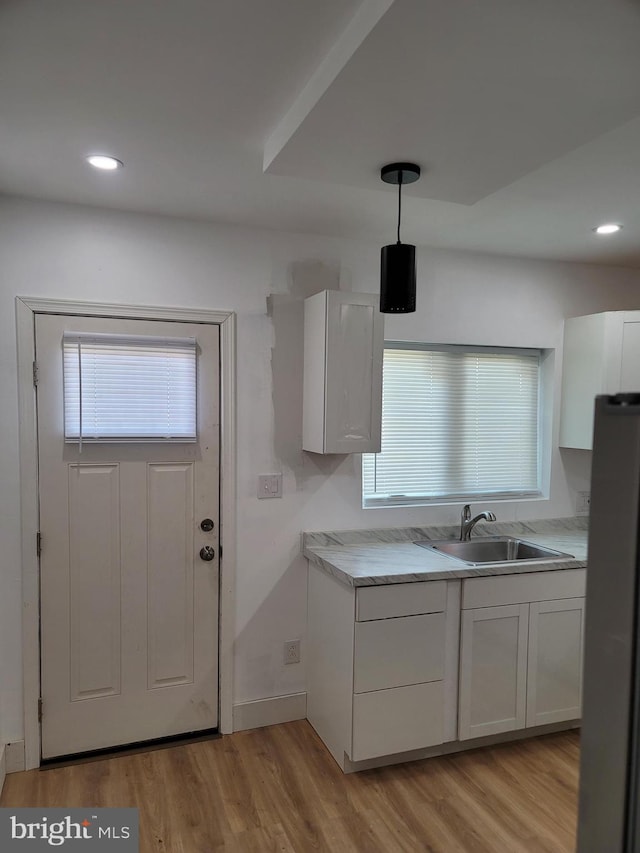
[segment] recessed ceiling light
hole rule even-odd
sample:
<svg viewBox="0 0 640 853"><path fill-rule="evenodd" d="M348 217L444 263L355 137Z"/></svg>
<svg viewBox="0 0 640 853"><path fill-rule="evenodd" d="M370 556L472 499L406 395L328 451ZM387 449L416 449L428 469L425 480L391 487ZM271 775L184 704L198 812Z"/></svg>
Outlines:
<svg viewBox="0 0 640 853"><path fill-rule="evenodd" d="M621 225L613 223L609 223L600 225L593 229L596 233L604 235L616 233L622 229Z"/></svg>
<svg viewBox="0 0 640 853"><path fill-rule="evenodd" d="M105 155L91 155L86 158L90 165L97 169L109 171L113 171L123 167L123 163L119 160L113 157Z"/></svg>

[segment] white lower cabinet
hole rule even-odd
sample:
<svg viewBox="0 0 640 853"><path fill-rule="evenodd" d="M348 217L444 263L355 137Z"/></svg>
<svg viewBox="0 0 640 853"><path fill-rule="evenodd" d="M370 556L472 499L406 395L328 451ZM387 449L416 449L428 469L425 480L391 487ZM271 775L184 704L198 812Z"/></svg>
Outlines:
<svg viewBox="0 0 640 853"><path fill-rule="evenodd" d="M308 664L307 717L342 768L346 769L350 763L431 747L454 739L456 734L460 599L460 580L383 585L356 589L348 586L310 565L308 603Z"/></svg>
<svg viewBox="0 0 640 853"><path fill-rule="evenodd" d="M579 718L582 680L582 634L586 574L585 569L541 572L447 581L433 581L354 588L310 564L308 595L308 660L307 717L343 770L361 769L355 763L422 750L432 755L437 747L450 752L457 742Z"/></svg>
<svg viewBox="0 0 640 853"><path fill-rule="evenodd" d="M553 573L538 573L502 578L475 579L464 583L461 639L458 738L464 740L516 730L578 719L581 715L585 569ZM526 600L532 595L552 595L574 593L576 597L538 601ZM472 607L475 602L493 606Z"/></svg>

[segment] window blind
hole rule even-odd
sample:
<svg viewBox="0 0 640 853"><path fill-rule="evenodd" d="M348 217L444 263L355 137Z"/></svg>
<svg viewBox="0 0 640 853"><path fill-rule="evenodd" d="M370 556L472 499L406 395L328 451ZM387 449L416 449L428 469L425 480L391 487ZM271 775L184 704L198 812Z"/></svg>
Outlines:
<svg viewBox="0 0 640 853"><path fill-rule="evenodd" d="M165 338L99 335L65 334L63 340L64 410L65 441L72 442L163 441L192 442L197 439L197 367L195 338Z"/></svg>
<svg viewBox="0 0 640 853"><path fill-rule="evenodd" d="M540 493L539 434L539 351L485 350L474 351L464 347L429 348L404 343L385 347L383 367L382 442L379 454L363 454L363 506L426 502L437 500L536 495Z"/></svg>

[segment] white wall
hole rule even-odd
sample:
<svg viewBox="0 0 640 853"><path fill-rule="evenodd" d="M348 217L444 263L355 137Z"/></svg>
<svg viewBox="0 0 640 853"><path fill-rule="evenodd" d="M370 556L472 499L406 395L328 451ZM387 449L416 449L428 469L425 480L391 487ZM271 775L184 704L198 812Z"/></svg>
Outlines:
<svg viewBox="0 0 640 853"><path fill-rule="evenodd" d="M282 666L282 642L305 636L305 563L299 556L301 530L376 527L458 520L460 506L362 511L360 507L359 457L319 457L301 452L302 297L325 287L378 291L378 245L96 210L88 208L6 199L0 203L0 525L0 707L4 742L22 738L21 708L19 514L14 299L16 295L234 310L238 315L238 531L237 619L235 702L305 690L304 665ZM640 308L640 271L569 264L546 263L440 251L420 251L417 314L386 319L387 338L561 348L563 317L609 309ZM587 486L590 453L555 450L551 499L546 502L499 504L494 507L500 519L572 515L574 489ZM283 500L256 500L257 474L281 471L285 474Z"/></svg>

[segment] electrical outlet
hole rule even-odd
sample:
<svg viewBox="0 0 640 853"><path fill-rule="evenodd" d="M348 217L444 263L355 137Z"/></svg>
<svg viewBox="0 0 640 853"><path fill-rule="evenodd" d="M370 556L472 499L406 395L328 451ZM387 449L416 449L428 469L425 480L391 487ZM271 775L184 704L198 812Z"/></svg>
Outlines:
<svg viewBox="0 0 640 853"><path fill-rule="evenodd" d="M284 647L284 664L294 664L300 662L300 639L285 642Z"/></svg>
<svg viewBox="0 0 640 853"><path fill-rule="evenodd" d="M576 494L576 515L581 516L588 515L590 508L590 491L578 491Z"/></svg>

